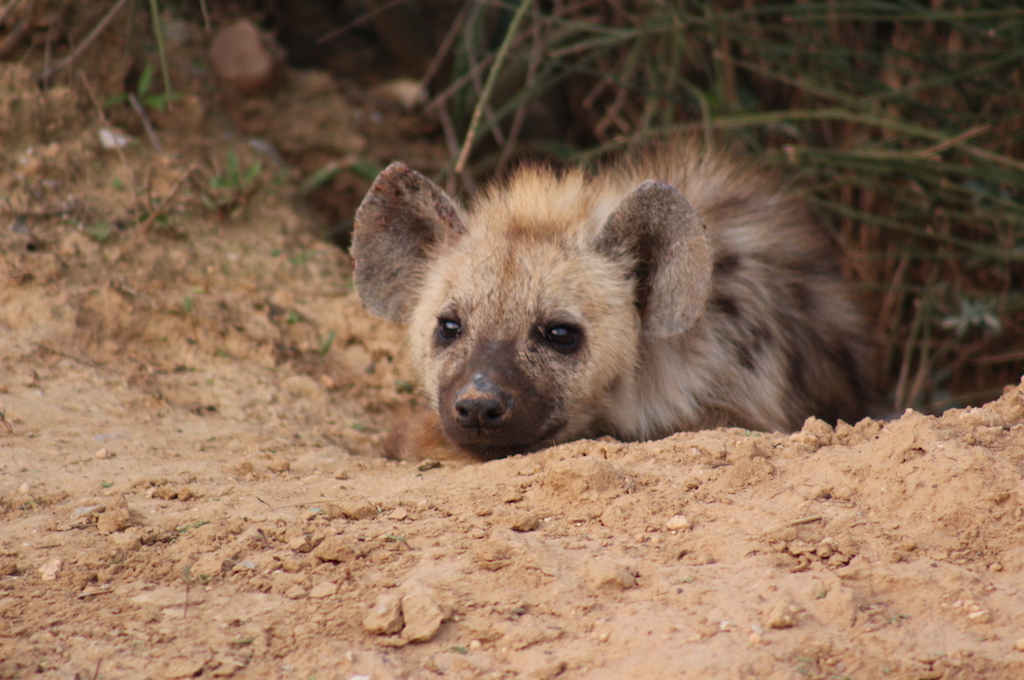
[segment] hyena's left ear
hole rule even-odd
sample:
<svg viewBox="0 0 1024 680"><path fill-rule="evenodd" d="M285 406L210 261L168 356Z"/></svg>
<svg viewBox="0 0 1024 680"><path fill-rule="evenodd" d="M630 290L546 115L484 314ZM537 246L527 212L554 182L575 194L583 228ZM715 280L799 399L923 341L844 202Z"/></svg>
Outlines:
<svg viewBox="0 0 1024 680"><path fill-rule="evenodd" d="M355 285L362 302L373 313L393 321L406 321L416 301L415 283L428 257L428 249L465 233L457 207L445 192L425 177L403 164L395 162L378 175L355 215L351 253L355 260Z"/></svg>
<svg viewBox="0 0 1024 680"><path fill-rule="evenodd" d="M665 337L685 333L703 313L711 286L712 259L706 227L690 204L676 188L662 182L646 181L626 196L609 218L597 244L598 249L616 259L624 259L630 263L637 281L637 303L643 323L643 332L653 336Z"/></svg>

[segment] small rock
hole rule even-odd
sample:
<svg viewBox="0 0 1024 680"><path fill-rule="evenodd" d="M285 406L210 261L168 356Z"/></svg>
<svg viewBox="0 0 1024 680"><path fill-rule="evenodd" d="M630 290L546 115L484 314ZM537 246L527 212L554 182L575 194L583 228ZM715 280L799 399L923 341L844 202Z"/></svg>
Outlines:
<svg viewBox="0 0 1024 680"><path fill-rule="evenodd" d="M336 583L328 581L320 583L313 587L308 596L312 599L322 599L330 597L336 594L338 590L338 585Z"/></svg>
<svg viewBox="0 0 1024 680"><path fill-rule="evenodd" d="M299 534L290 538L287 542L288 547L295 552L303 552L301 553L309 552L312 548L309 538L303 534Z"/></svg>
<svg viewBox="0 0 1024 680"><path fill-rule="evenodd" d="M373 86L367 94L370 99L379 105L396 107L408 112L426 101L427 93L420 79L406 78L399 78Z"/></svg>
<svg viewBox="0 0 1024 680"><path fill-rule="evenodd" d="M491 571L497 571L507 566L512 563L513 550L512 546L505 542L498 539L493 538L477 545L473 552L474 561L478 567Z"/></svg>
<svg viewBox="0 0 1024 680"><path fill-rule="evenodd" d="M555 462L549 465L540 479L540 484L545 493L566 499L571 499L575 502L586 501L596 501L621 486L623 476L606 460L594 457L578 457Z"/></svg>
<svg viewBox="0 0 1024 680"><path fill-rule="evenodd" d="M113 149L126 147L133 142L133 138L129 136L108 128L101 128L97 134L100 145L103 149ZM106 451L106 449L101 449L101 451Z"/></svg>
<svg viewBox="0 0 1024 680"><path fill-rule="evenodd" d="M300 599L306 596L306 590L302 586L295 584L297 585L290 586L284 593L285 597L295 600Z"/></svg>
<svg viewBox="0 0 1024 680"><path fill-rule="evenodd" d="M344 501L337 504L338 508L343 516L355 520L360 520L374 518L378 514L377 507L368 501L360 499L358 500Z"/></svg>
<svg viewBox="0 0 1024 680"><path fill-rule="evenodd" d="M536 514L523 510L519 510L506 513L502 513L498 518L499 523L517 532L526 532L533 531L538 525L540 520Z"/></svg>
<svg viewBox="0 0 1024 680"><path fill-rule="evenodd" d="M388 635L397 633L402 630L404 623L402 604L402 598L399 593L391 591L380 595L363 620L363 629L369 633L377 635Z"/></svg>
<svg viewBox="0 0 1024 680"><path fill-rule="evenodd" d="M685 515L678 514L672 516L666 523L666 528L670 531L689 531L693 526Z"/></svg>
<svg viewBox="0 0 1024 680"><path fill-rule="evenodd" d="M211 42L209 51L210 65L215 75L225 84L243 96L269 94L280 81L281 71L277 49L272 49L273 44L262 36L255 24L248 20L242 20L221 30Z"/></svg>
<svg viewBox="0 0 1024 680"><path fill-rule="evenodd" d="M324 562L330 562L343 563L351 561L357 557L358 553L355 543L350 539L338 534L326 537L312 552L312 556Z"/></svg>
<svg viewBox="0 0 1024 680"><path fill-rule="evenodd" d="M788 600L783 600L778 602L768 615L767 624L769 628L776 629L784 629L796 626L796 615L801 609Z"/></svg>
<svg viewBox="0 0 1024 680"><path fill-rule="evenodd" d="M627 565L606 559L599 559L588 563L585 573L587 580L594 589L603 589L607 588L624 590L637 586L637 574L635 569Z"/></svg>
<svg viewBox="0 0 1024 680"><path fill-rule="evenodd" d="M97 451L94 455L95 458L101 460L110 458L113 456L107 451L109 450L105 447Z"/></svg>
<svg viewBox="0 0 1024 680"><path fill-rule="evenodd" d="M1016 650L1024 652L1024 638L1020 638L1022 639L1018 639L1014 644L1014 647Z"/></svg>
<svg viewBox="0 0 1024 680"><path fill-rule="evenodd" d="M56 580L62 568L63 563L60 558L54 557L48 561L38 569L42 581L52 581Z"/></svg>
<svg viewBox="0 0 1024 680"><path fill-rule="evenodd" d="M132 525L131 515L126 497L122 494L119 499L107 507L105 511L98 517L97 524L98 531L102 534L109 534L124 530Z"/></svg>
<svg viewBox="0 0 1024 680"><path fill-rule="evenodd" d="M290 470L290 462L284 458L275 457L268 462L267 466L270 471L280 473L286 472Z"/></svg>
<svg viewBox="0 0 1024 680"><path fill-rule="evenodd" d="M414 589L403 596L401 602L401 609L405 624L401 633L403 639L414 642L423 642L431 640L437 633L443 620L443 612L431 594L424 589Z"/></svg>

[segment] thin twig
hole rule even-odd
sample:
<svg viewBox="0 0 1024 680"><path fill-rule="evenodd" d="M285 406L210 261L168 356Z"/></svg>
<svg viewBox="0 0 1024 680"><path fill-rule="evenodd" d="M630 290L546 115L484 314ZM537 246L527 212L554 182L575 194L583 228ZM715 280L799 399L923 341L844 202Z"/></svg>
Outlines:
<svg viewBox="0 0 1024 680"><path fill-rule="evenodd" d="M130 0L117 0L114 5L85 38L72 52L52 66L44 69L37 78L41 81L46 82L55 74L72 64L92 43L98 37L117 14Z"/></svg>
<svg viewBox="0 0 1024 680"><path fill-rule="evenodd" d="M364 24L377 15L405 3L410 2L410 0L389 0L391 1L376 7L350 22L336 29L333 29L316 40L316 44L320 45L333 39L354 28Z"/></svg>
<svg viewBox="0 0 1024 680"><path fill-rule="evenodd" d="M520 4L510 23L509 27L496 55L475 108L463 144L459 157L454 167L456 172L462 171L474 142L483 112L489 101L490 95L507 54L510 46L518 31L518 27L531 4L531 0L521 0Z"/></svg>
<svg viewBox="0 0 1024 680"><path fill-rule="evenodd" d="M451 49L456 39L463 28L471 3L465 3L460 9L453 22L420 80L422 86L425 92L428 85L440 68Z"/></svg>
<svg viewBox="0 0 1024 680"><path fill-rule="evenodd" d="M162 147L158 139L154 128L143 106L134 93L128 93L127 99L131 107L139 117L142 123L147 136L155 151L160 154L163 154Z"/></svg>
<svg viewBox="0 0 1024 680"><path fill-rule="evenodd" d="M145 221L139 225L139 233L146 233L151 226L161 216L168 214L171 205L178 192L185 182L197 168L198 164L192 164L179 179L168 195L161 201L159 206L151 205L151 210Z"/></svg>

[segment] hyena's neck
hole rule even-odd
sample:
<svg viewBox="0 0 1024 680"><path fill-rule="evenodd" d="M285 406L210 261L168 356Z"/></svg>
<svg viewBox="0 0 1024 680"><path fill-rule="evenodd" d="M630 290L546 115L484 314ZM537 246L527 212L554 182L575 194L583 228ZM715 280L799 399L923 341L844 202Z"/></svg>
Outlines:
<svg viewBox="0 0 1024 680"><path fill-rule="evenodd" d="M722 360L711 321L703 318L686 334L667 338L648 338L643 341L640 360L636 372L627 376L609 392L600 421L613 431L598 434L610 434L625 440L644 440L661 438L675 432L729 426L765 431L784 431L793 427L786 416L784 395L777 380L738 381L734 365ZM743 394L752 389L758 394Z"/></svg>

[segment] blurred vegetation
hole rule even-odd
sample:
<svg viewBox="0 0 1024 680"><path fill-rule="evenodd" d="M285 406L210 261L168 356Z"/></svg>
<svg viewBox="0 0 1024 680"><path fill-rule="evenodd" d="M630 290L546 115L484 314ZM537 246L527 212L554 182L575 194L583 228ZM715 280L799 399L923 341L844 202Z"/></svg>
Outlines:
<svg viewBox="0 0 1024 680"><path fill-rule="evenodd" d="M622 147L688 129L729 151L752 156L793 176L845 252L846 268L863 292L879 342L879 371L897 410L910 406L927 411L988 400L1019 379L1024 368L1024 7L1007 2L953 1L756 2L749 0L631 2L568 0L539 3L467 2L427 75L436 94L427 109L439 115L453 159L450 184L499 171L520 154L586 160ZM558 137L524 137L560 117L569 122ZM452 65L450 80L438 77L444 61Z"/></svg>

